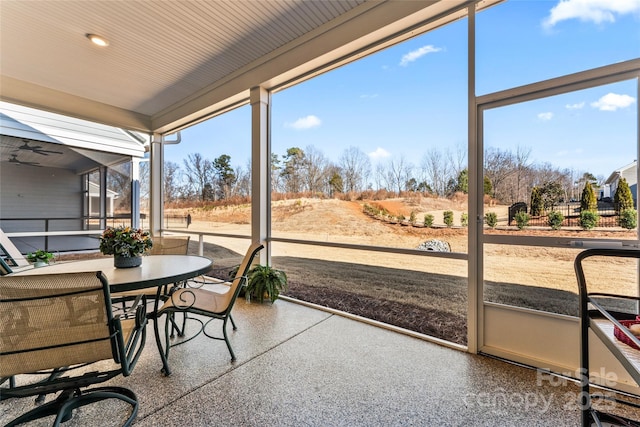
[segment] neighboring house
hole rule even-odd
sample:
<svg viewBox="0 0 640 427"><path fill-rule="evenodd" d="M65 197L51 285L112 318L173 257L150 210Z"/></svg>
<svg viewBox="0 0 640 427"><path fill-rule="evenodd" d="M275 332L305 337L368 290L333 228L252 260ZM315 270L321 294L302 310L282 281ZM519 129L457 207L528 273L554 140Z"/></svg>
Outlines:
<svg viewBox="0 0 640 427"><path fill-rule="evenodd" d="M114 215L118 197L126 192L107 189L107 174L109 169L143 157L145 153L145 143L141 137L121 129L2 102L0 102L0 227L5 233L51 231L79 231L104 227L107 218ZM44 238L11 238L23 253L43 246ZM65 250L73 248L62 247L62 238L51 238L46 241L49 250ZM131 211L139 216L139 208L132 206ZM56 218L68 218L65 220L53 220ZM97 218L89 221L87 217ZM54 246L56 239L59 247ZM128 187L126 194L131 194Z"/></svg>
<svg viewBox="0 0 640 427"><path fill-rule="evenodd" d="M634 204L637 208L637 160L614 171L607 179L604 183L601 190L601 198L609 197L613 200L621 178L625 178L626 181L630 188L634 202Z"/></svg>
<svg viewBox="0 0 640 427"><path fill-rule="evenodd" d="M91 216L100 216L100 198L101 194L99 185L90 181L89 184L88 214ZM109 217L113 217L115 213L115 202L118 197L118 193L112 190L107 189L107 193L106 214Z"/></svg>

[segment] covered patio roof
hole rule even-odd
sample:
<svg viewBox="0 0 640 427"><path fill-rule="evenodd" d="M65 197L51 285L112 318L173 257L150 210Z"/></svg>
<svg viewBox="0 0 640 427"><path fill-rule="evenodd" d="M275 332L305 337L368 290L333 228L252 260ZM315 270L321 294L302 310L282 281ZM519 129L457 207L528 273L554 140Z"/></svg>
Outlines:
<svg viewBox="0 0 640 427"><path fill-rule="evenodd" d="M0 162L1 166L47 167L73 170L77 174L82 174L102 166L110 166L127 161L134 157L143 157L146 151L144 135L139 135L122 129L25 107L4 102L0 102Z"/></svg>
<svg viewBox="0 0 640 427"><path fill-rule="evenodd" d="M291 82L340 65L355 56L362 56L381 43L397 43L403 35L412 36L463 16L470 2L462 0L382 1L377 0L299 1L290 0L215 2L186 1L169 2L125 1L127 2L98 1L86 2L10 1L0 3L1 100L132 130L160 133L170 132L248 101L250 87L260 86L269 89L285 86ZM98 48L85 36L92 33L105 37L110 45ZM478 9L493 4L497 0L487 0L478 4Z"/></svg>

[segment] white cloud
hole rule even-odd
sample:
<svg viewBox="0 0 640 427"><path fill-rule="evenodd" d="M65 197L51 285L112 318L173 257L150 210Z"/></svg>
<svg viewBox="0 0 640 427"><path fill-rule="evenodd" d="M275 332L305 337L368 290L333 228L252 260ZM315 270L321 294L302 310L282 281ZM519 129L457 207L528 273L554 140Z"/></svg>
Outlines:
<svg viewBox="0 0 640 427"><path fill-rule="evenodd" d="M570 110L582 109L585 105L585 102L581 102L579 103L571 104L567 104L565 107Z"/></svg>
<svg viewBox="0 0 640 427"><path fill-rule="evenodd" d="M437 48L432 45L427 45L415 50L410 52L404 55L401 60L399 64L401 66L406 66L410 63L414 61L427 54L432 53L438 52L442 50L442 48Z"/></svg>
<svg viewBox="0 0 640 427"><path fill-rule="evenodd" d="M542 23L543 27L550 28L562 21L572 19L578 19L584 22L592 22L596 24L609 23L614 23L617 15L621 15L640 12L640 0L560 0L560 2L550 10L549 16L544 19Z"/></svg>
<svg viewBox="0 0 640 427"><path fill-rule="evenodd" d="M320 126L322 122L317 116L313 115L309 115L298 119L292 123L286 123L285 126L291 128L295 129L300 130L308 129Z"/></svg>
<svg viewBox="0 0 640 427"><path fill-rule="evenodd" d="M602 111L615 111L620 108L624 108L628 107L635 102L635 98L628 95L624 95L612 93L608 93L602 97L597 101L590 104L593 108L596 108Z"/></svg>
<svg viewBox="0 0 640 427"><path fill-rule="evenodd" d="M542 112L544 113L539 113L537 116L540 120L547 121L552 119L553 115L553 113L551 112Z"/></svg>
<svg viewBox="0 0 640 427"><path fill-rule="evenodd" d="M378 147L375 151L371 152L368 154L370 158L375 159L387 158L391 155L388 151L380 147Z"/></svg>

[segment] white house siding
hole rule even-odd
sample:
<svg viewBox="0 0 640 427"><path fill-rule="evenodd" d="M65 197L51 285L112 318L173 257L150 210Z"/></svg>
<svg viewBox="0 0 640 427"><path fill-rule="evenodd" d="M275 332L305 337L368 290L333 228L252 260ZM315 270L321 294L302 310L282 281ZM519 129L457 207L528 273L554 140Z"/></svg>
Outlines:
<svg viewBox="0 0 640 427"><path fill-rule="evenodd" d="M635 205L637 206L637 166L631 167L621 171L621 177L625 179L630 188Z"/></svg>
<svg viewBox="0 0 640 427"><path fill-rule="evenodd" d="M624 177L630 188L634 202L637 209L637 161L635 161L614 171L605 182L603 186L609 186L610 193L610 197L613 198L617 190L620 179Z"/></svg>
<svg viewBox="0 0 640 427"><path fill-rule="evenodd" d="M82 177L69 170L2 163L0 167L0 226L5 232L26 231L44 231L44 221L5 221L9 218L80 218L82 214ZM49 231L73 230L82 230L82 221L78 219L73 221L49 221Z"/></svg>

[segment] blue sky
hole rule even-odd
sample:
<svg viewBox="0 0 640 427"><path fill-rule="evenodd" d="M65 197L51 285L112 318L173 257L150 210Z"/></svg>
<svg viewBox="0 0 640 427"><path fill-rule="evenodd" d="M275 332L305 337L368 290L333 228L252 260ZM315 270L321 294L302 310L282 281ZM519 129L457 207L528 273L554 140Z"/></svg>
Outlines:
<svg viewBox="0 0 640 427"><path fill-rule="evenodd" d="M401 158L417 167L428 150L466 151L467 137L467 22L462 20L410 40L273 95L272 138L273 152L283 156L287 148L312 146L335 163L346 148L356 146L369 156L374 164ZM477 17L477 94L482 95L604 65L640 57L640 0L596 0L524 1L512 0L479 13ZM485 116L485 146L516 151L518 147L530 149L530 161L605 176L636 159L638 91L636 80L618 83L489 111ZM210 160L228 153L234 166L246 167L250 156L250 109L246 106L182 131L183 144L166 148L166 160L181 163L188 154L198 152Z"/></svg>

